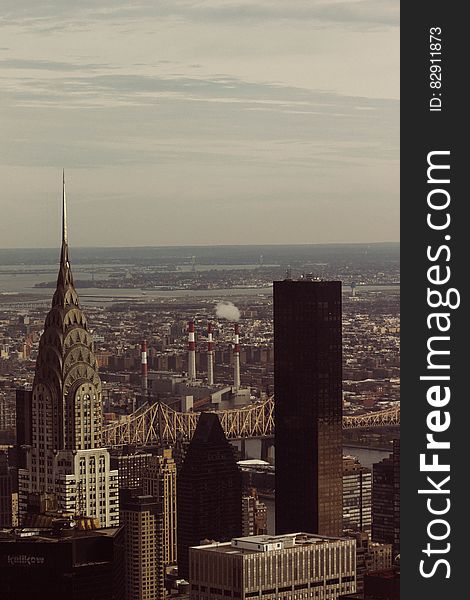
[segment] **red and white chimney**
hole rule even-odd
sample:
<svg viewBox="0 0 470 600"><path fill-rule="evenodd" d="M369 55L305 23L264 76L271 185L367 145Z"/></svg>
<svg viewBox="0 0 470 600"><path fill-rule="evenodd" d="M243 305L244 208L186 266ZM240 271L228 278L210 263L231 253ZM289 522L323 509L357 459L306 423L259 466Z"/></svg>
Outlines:
<svg viewBox="0 0 470 600"><path fill-rule="evenodd" d="M148 374L147 351L147 341L143 340L141 343L141 379L142 393L145 397L147 395L148 383Z"/></svg>
<svg viewBox="0 0 470 600"><path fill-rule="evenodd" d="M234 347L233 351L234 363L234 387L236 391L241 387L240 368L240 356L239 333L239 327L238 323L235 323L234 328Z"/></svg>
<svg viewBox="0 0 470 600"><path fill-rule="evenodd" d="M207 381L208 385L214 385L214 354L213 345L212 324L213 323L209 322L207 328L207 334L208 338L207 345Z"/></svg>
<svg viewBox="0 0 470 600"><path fill-rule="evenodd" d="M196 355L195 338L195 334L194 321L189 321L188 324L188 379L192 381L196 379Z"/></svg>

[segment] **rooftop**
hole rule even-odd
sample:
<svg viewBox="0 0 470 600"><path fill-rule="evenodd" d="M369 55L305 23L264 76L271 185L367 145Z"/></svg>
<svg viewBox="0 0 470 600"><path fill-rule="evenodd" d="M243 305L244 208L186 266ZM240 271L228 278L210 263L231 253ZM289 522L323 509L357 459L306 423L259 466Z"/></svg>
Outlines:
<svg viewBox="0 0 470 600"><path fill-rule="evenodd" d="M67 542L71 540L102 536L107 537L114 537L121 530L117 527L113 527L90 530L84 530L72 529L58 531L51 528L41 528L22 528L0 529L0 542L17 542L21 541L34 542L45 542L54 543Z"/></svg>
<svg viewBox="0 0 470 600"><path fill-rule="evenodd" d="M352 542L350 538L327 536L299 532L295 533L282 535L264 535L235 538L228 542L213 542L195 548L221 553L232 554L250 554L260 552L278 551L287 548L325 544L343 541Z"/></svg>

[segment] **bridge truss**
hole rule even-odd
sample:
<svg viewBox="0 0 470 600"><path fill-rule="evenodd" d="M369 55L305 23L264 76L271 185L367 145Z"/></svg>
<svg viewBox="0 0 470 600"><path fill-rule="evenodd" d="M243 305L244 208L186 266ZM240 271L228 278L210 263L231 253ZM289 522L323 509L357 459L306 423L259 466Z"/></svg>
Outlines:
<svg viewBox="0 0 470 600"><path fill-rule="evenodd" d="M174 444L178 438L190 439L195 431L198 418L200 413L184 412L177 412L164 404L158 402L149 406L145 406L118 422L110 424L103 429L103 438L105 446L118 446L130 444L140 446L150 446L164 444ZM228 439L237 440L245 438L257 438L272 437L274 433L274 395L266 400L236 409L225 410L216 412ZM383 411L343 417L343 429L364 429L400 425L400 405L391 408Z"/></svg>

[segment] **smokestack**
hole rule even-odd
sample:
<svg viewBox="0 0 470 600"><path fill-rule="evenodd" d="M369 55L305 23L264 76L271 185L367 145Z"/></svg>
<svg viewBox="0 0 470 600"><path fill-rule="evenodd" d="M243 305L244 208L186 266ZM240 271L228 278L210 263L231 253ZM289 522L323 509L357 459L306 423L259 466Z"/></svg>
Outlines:
<svg viewBox="0 0 470 600"><path fill-rule="evenodd" d="M148 385L148 375L147 352L147 341L144 339L141 343L141 378L142 394L145 400L147 395Z"/></svg>
<svg viewBox="0 0 470 600"><path fill-rule="evenodd" d="M194 321L189 321L188 324L188 379L192 381L196 379L196 359L195 338Z"/></svg>
<svg viewBox="0 0 470 600"><path fill-rule="evenodd" d="M234 360L234 385L236 391L241 387L240 370L240 356L239 333L239 327L238 323L234 323L234 348L233 352Z"/></svg>
<svg viewBox="0 0 470 600"><path fill-rule="evenodd" d="M214 362L213 343L212 328L212 324L213 323L209 322L207 328L208 341L207 346L207 379L208 385L214 385Z"/></svg>

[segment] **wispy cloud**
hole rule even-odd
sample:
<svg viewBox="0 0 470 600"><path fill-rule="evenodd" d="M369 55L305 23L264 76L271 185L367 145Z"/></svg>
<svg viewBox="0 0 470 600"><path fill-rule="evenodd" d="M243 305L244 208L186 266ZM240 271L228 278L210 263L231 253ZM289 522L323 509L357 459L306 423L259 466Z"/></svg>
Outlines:
<svg viewBox="0 0 470 600"><path fill-rule="evenodd" d="M79 64L72 62L65 62L45 60L35 59L19 59L11 58L9 59L0 60L0 71L3 69L26 70L49 71L71 72L76 71L91 71L107 69L112 69L112 66L103 64L93 64L87 63Z"/></svg>
<svg viewBox="0 0 470 600"><path fill-rule="evenodd" d="M145 230L147 224L127 226L126 203L130 195L156 223L145 243L152 243L152 235L168 236L184 234L190 243L207 227L205 213L209 209L212 232L224 230L228 214L242 227L243 217L234 212L236 206L253 207L249 220L259 242L298 240L297 225L293 223L292 208L306 218L316 209L312 235L328 238L329 214L339 214L337 235L347 240L353 225L368 240L369 210L377 213L376 239L391 239L398 231L397 185L398 143L398 0L171 0L128 0L32 1L3 0L0 22L4 47L0 55L0 125L3 140L0 149L0 165L11 212L4 236L14 231L15 197L36 207L38 182L50 191L58 167L72 167L84 177L75 181L75 196L86 204L92 194L97 219L110 219L109 237L125 219L130 245L138 227ZM194 226L186 231L177 214L189 213ZM82 236L100 233L84 226ZM270 224L266 225L265 212L270 212ZM31 240L40 233L31 228ZM159 204L153 204L157 187ZM85 237L77 243L93 243Z"/></svg>
<svg viewBox="0 0 470 600"><path fill-rule="evenodd" d="M277 20L305 20L328 23L391 26L397 26L399 22L399 2L394 0L292 0L288 3L275 0L171 0L142 0L138 2L130 3L125 0L102 0L98 3L94 0L82 0L78 3L65 3L61 0L51 0L47 4L25 0L19 3L15 0L3 0L2 7L3 16L0 22L7 23L19 23L26 27L53 28L55 23L63 22L64 26L85 27L85 22L98 21L121 20L128 23L141 18L169 18L193 20L231 21L235 22Z"/></svg>

